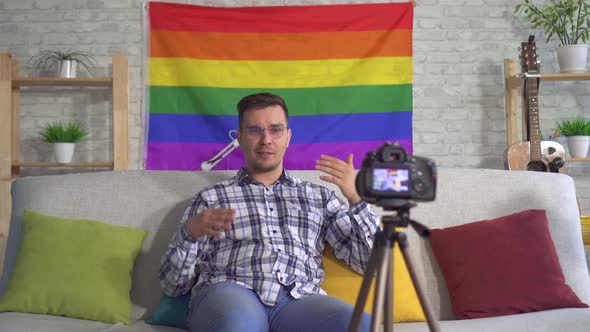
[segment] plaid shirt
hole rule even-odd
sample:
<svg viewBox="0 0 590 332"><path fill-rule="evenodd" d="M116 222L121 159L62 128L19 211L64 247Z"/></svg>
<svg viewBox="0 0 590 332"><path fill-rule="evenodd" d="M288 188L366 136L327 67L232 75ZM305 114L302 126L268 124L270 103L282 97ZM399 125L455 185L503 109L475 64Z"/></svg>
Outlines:
<svg viewBox="0 0 590 332"><path fill-rule="evenodd" d="M274 306L281 286L295 285L290 293L296 298L315 293L325 294L320 285L325 275L321 261L326 242L334 248L334 255L362 274L366 267L373 241L373 235L378 229L378 217L365 202L354 203L349 207L329 189L318 185L295 178L284 172L276 183L268 187L250 178L242 168L235 177L204 189L194 197L181 220L179 230L173 237L162 260L160 271L161 284L166 294L173 296L179 296L199 287L230 281L255 291L263 303ZM224 232L222 237L218 238L208 236L192 239L183 226L187 219L209 208L235 208L236 214L232 229Z"/></svg>

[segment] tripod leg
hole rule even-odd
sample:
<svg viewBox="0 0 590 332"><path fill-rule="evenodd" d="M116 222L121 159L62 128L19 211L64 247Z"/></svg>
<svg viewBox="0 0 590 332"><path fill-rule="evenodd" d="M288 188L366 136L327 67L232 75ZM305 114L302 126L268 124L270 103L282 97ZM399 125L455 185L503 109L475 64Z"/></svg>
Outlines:
<svg viewBox="0 0 590 332"><path fill-rule="evenodd" d="M425 314L429 328L431 332L440 332L440 328L437 321L433 318L434 316L431 308L424 294L423 289L418 281L416 272L410 257L406 249L407 249L408 244L406 235L404 233L400 233L398 238L401 251L413 284L417 293L420 302Z"/></svg>
<svg viewBox="0 0 590 332"><path fill-rule="evenodd" d="M374 296L373 310L373 314L371 324L371 332L378 332L381 323L383 315L383 308L385 305L385 299L387 290L388 274L391 269L391 257L392 251L390 245L383 248L384 253L383 253L380 267L378 273L376 281Z"/></svg>
<svg viewBox="0 0 590 332"><path fill-rule="evenodd" d="M385 242L385 237L381 235L376 234L374 245L370 254L368 263L359 292L348 331L351 332L356 332L359 326L370 289L373 278L381 265L384 253L383 246Z"/></svg>
<svg viewBox="0 0 590 332"><path fill-rule="evenodd" d="M394 262L394 251L393 247L394 243L392 243L392 246L389 251L389 259L385 262L388 266L387 271L387 278L385 292L385 301L384 303L385 317L383 322L384 326L383 332L392 332L393 328L393 309L394 305L393 300L393 284Z"/></svg>

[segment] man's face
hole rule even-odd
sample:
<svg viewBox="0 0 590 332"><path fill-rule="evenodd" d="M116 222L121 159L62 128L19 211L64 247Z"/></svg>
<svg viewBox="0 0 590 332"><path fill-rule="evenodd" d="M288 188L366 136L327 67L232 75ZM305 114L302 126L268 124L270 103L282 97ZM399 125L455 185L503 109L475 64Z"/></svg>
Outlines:
<svg viewBox="0 0 590 332"><path fill-rule="evenodd" d="M245 156L248 170L254 172L269 172L278 168L282 169L284 156L291 137L291 130L287 128L287 121L283 110L278 104L264 108L255 110L248 110L243 115L241 128L238 131L238 140L241 148Z"/></svg>

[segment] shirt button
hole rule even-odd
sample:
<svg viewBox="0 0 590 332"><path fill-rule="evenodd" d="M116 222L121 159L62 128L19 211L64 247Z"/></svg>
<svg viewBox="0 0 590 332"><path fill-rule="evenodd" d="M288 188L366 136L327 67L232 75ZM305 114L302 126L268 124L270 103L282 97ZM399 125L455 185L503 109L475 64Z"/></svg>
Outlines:
<svg viewBox="0 0 590 332"><path fill-rule="evenodd" d="M270 211L274 211L274 208L270 208Z"/></svg>
<svg viewBox="0 0 590 332"><path fill-rule="evenodd" d="M275 230L271 231L275 234L277 233L277 230Z"/></svg>
<svg viewBox="0 0 590 332"><path fill-rule="evenodd" d="M281 281L283 281L283 278L281 277L278 279Z"/></svg>
<svg viewBox="0 0 590 332"><path fill-rule="evenodd" d="M281 252L281 249L277 249L278 252Z"/></svg>

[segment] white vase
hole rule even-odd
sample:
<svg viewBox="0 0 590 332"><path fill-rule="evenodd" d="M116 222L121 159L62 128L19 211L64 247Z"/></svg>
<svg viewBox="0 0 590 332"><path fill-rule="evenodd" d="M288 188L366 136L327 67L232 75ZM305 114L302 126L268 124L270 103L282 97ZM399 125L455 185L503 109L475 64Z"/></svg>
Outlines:
<svg viewBox="0 0 590 332"><path fill-rule="evenodd" d="M53 155L56 162L61 163L68 163L72 161L73 153L74 153L75 143L53 143Z"/></svg>
<svg viewBox="0 0 590 332"><path fill-rule="evenodd" d="M586 66L588 49L588 45L580 44L576 44L574 45L563 45L558 47L557 50L558 59L560 71L562 73L582 73L587 71Z"/></svg>
<svg viewBox="0 0 590 332"><path fill-rule="evenodd" d="M590 136L567 136L567 144L570 155L574 158L586 158L590 144Z"/></svg>
<svg viewBox="0 0 590 332"><path fill-rule="evenodd" d="M76 77L77 67L77 61L66 60L64 61L59 62L59 66L58 71L59 77L66 78L74 78Z"/></svg>

